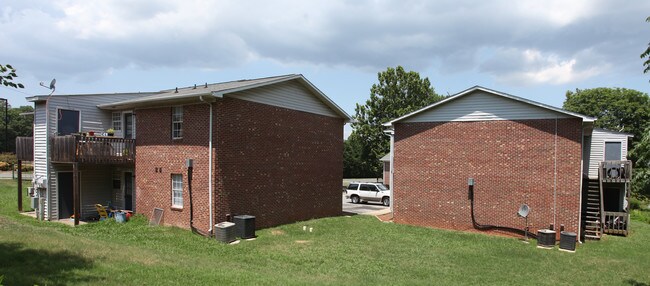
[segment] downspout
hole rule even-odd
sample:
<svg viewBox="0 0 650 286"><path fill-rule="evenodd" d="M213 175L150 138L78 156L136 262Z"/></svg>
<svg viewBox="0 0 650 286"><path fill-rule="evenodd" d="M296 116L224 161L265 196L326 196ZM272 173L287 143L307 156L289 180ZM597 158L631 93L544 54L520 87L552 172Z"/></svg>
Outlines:
<svg viewBox="0 0 650 286"><path fill-rule="evenodd" d="M556 116L555 120L555 124L554 145L554 182L553 203L553 227L557 226L556 221L556 216L557 210L556 212L557 191L557 130L558 120Z"/></svg>
<svg viewBox="0 0 650 286"><path fill-rule="evenodd" d="M384 133L390 137L389 166L390 170L389 173L390 189L389 187L390 201L390 205L391 221L394 217L393 211L394 193L393 194L394 185L393 176L394 164L393 160L394 156L394 129L392 130L385 130Z"/></svg>
<svg viewBox="0 0 650 286"><path fill-rule="evenodd" d="M208 232L209 236L212 236L214 222L213 224L213 182L212 184L213 176L213 172L212 168L213 162L213 150L212 146L213 140L213 107L212 102L208 102L203 99L203 95L198 98L203 102L207 103L209 106L209 150L209 160L208 173L209 171L208 179L209 201L208 199L209 205L209 227Z"/></svg>
<svg viewBox="0 0 650 286"><path fill-rule="evenodd" d="M580 171L579 198L579 207L578 226L577 237L580 242L582 226L582 209L583 205L582 204L583 200L582 195L583 182L584 162L585 147L584 144L584 126L583 124L581 131L581 161L580 167L581 167Z"/></svg>

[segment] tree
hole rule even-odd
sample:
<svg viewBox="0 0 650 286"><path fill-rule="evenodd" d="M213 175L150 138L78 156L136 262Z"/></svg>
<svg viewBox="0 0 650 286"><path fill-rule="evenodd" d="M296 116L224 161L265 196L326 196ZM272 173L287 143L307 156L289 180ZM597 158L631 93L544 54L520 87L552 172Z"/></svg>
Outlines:
<svg viewBox="0 0 650 286"><path fill-rule="evenodd" d="M19 115L22 113L34 112L32 106L23 106L16 108L12 108L9 105L8 116L9 122L7 130L8 131L7 138L7 144L8 150L5 152L15 152L15 138L20 136L29 137L33 136L32 130L33 126L33 116L29 115ZM4 132L5 127L4 114L0 112L0 131ZM3 133L0 137L0 148L4 148L4 142L5 138Z"/></svg>
<svg viewBox="0 0 650 286"><path fill-rule="evenodd" d="M373 84L370 90L370 97L364 105L356 104L354 120L352 126L354 130L348 139L361 146L357 153L361 161L360 165L369 172L376 177L380 176L382 164L378 161L382 156L390 151L390 138L384 134L383 123L421 108L443 98L435 93L428 78L421 79L419 73L411 71L407 72L400 66L378 73L379 84Z"/></svg>
<svg viewBox="0 0 650 286"><path fill-rule="evenodd" d="M5 86L13 87L14 88L24 88L24 85L20 83L15 83L13 82L16 77L18 77L16 73L16 69L12 67L12 66L8 64L6 65L1 65L0 63L0 83Z"/></svg>
<svg viewBox="0 0 650 286"><path fill-rule="evenodd" d="M650 72L650 44L649 42L648 46L644 52L640 55L641 59L646 59L643 65L645 67L644 69L644 73L646 73ZM647 19L646 17L646 22L650 22L650 17L648 17Z"/></svg>
<svg viewBox="0 0 650 286"><path fill-rule="evenodd" d="M632 192L637 195L648 197L650 197L650 126L648 126L635 146L630 152L630 156L636 159L633 172L632 188Z"/></svg>
<svg viewBox="0 0 650 286"><path fill-rule="evenodd" d="M650 121L650 97L646 94L636 90L621 88L594 88L592 89L576 90L575 92L567 91L563 108L567 110L594 117L596 117L595 127L603 128L615 131L625 132L633 134L637 138L641 138L644 130Z"/></svg>

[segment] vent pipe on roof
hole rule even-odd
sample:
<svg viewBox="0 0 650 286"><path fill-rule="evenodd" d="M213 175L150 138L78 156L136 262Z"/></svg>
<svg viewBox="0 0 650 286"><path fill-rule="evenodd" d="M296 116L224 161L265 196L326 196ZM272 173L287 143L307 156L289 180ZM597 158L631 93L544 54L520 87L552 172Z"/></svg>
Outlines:
<svg viewBox="0 0 650 286"><path fill-rule="evenodd" d="M208 85L206 81L205 86L204 88L208 88Z"/></svg>
<svg viewBox="0 0 650 286"><path fill-rule="evenodd" d="M197 87L197 85L195 83L193 89L196 89Z"/></svg>
<svg viewBox="0 0 650 286"><path fill-rule="evenodd" d="M176 87L175 89L175 93L178 93L178 88Z"/></svg>

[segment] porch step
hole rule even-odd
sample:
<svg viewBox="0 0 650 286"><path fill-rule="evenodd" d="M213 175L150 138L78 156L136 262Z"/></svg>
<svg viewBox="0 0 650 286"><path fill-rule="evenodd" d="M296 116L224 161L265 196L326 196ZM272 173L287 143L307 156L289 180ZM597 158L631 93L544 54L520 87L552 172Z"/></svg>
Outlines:
<svg viewBox="0 0 650 286"><path fill-rule="evenodd" d="M586 239L595 240L599 240L602 235L601 199L600 182L597 180L587 180L583 194L584 203L582 213L584 232Z"/></svg>
<svg viewBox="0 0 650 286"><path fill-rule="evenodd" d="M585 234L585 238L587 239L594 240L600 240L601 237L598 235L589 235Z"/></svg>

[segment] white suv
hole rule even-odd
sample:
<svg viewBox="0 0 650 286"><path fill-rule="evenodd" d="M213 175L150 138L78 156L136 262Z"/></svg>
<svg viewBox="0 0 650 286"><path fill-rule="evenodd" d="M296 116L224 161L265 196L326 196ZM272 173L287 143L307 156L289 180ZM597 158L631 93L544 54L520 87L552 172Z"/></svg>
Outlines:
<svg viewBox="0 0 650 286"><path fill-rule="evenodd" d="M346 198L350 199L352 203L356 204L365 201L370 201L381 202L385 206L390 206L390 192L383 184L379 183L366 183L354 182L350 183L346 190Z"/></svg>

